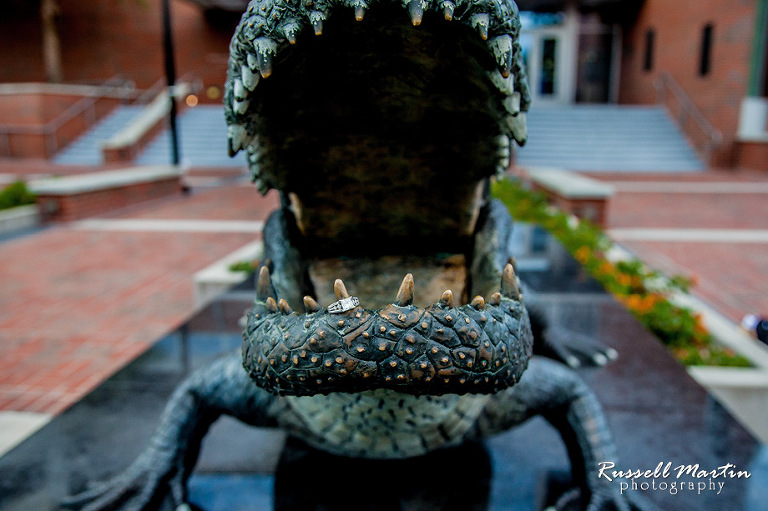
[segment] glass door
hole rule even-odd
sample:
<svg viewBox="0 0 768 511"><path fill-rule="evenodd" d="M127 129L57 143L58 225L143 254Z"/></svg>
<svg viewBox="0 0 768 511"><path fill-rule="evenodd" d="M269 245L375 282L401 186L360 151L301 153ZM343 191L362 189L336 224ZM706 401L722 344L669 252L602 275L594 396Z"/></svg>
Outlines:
<svg viewBox="0 0 768 511"><path fill-rule="evenodd" d="M521 33L521 44L528 71L529 85L534 104L559 104L573 102L573 86L575 78L572 52L568 51L567 42L570 36L569 23L564 14L551 14L545 15L530 13L522 13L523 29Z"/></svg>

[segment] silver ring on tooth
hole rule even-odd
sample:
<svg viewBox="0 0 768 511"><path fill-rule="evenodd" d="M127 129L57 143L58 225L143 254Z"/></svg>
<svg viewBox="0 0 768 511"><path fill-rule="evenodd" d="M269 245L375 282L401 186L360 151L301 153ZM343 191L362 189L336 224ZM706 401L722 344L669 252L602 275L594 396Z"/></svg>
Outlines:
<svg viewBox="0 0 768 511"><path fill-rule="evenodd" d="M331 313L336 314L342 313L353 309L359 305L359 299L356 297L347 297L335 302L328 306L327 310Z"/></svg>

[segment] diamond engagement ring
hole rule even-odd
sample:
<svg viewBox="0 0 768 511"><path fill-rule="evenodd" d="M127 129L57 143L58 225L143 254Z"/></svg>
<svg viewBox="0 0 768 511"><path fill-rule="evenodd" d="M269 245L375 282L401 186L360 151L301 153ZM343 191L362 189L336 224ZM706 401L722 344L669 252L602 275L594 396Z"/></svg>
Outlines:
<svg viewBox="0 0 768 511"><path fill-rule="evenodd" d="M336 314L345 312L354 308L359 305L359 301L357 297L347 297L333 303L327 307L328 312Z"/></svg>

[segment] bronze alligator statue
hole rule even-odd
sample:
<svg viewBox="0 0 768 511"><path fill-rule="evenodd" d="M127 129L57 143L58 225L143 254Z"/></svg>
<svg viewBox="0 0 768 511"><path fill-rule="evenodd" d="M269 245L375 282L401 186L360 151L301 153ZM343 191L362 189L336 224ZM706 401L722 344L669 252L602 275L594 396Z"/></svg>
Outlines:
<svg viewBox="0 0 768 511"><path fill-rule="evenodd" d="M520 43L518 10L513 0L378 0L252 0L232 40L225 100L231 155L245 149L253 179L263 193L274 188L280 191L282 207L271 216L264 229L265 263L258 275L255 305L247 314L242 353L224 358L192 374L173 394L150 446L122 474L69 500L67 506L85 509L154 509L168 501L178 510L188 509L186 485L208 427L223 414L255 426L279 427L316 448L338 455L377 459L408 458L492 435L541 414L560 430L580 486L583 509L632 509L617 487L597 477L597 462L616 459L615 450L596 397L566 365L533 355L534 345L565 361L607 359L611 352L546 341L546 326L535 313L531 322L513 265L508 263L512 222L505 208L488 197L488 178L508 167L512 141L526 143L525 113L530 103ZM435 303L416 303L413 275L420 285L437 292ZM382 289L393 289L405 273L393 303L382 297ZM336 272L346 273L343 280L333 280Z"/></svg>

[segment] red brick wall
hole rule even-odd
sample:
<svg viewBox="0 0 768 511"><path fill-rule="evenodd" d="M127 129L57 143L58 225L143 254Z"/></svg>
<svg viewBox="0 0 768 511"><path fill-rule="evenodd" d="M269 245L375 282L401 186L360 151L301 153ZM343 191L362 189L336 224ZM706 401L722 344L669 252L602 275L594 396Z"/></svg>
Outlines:
<svg viewBox="0 0 768 511"><path fill-rule="evenodd" d="M697 106L712 124L723 133L725 140L724 148L717 156L715 164L729 166L732 161L733 141L737 130L740 99L747 93L754 26L754 18L757 0L646 0L636 21L625 33L619 102L634 104L651 104L655 102L654 80L662 71L668 71L689 95ZM703 27L709 23L714 25L711 66L709 75L699 76L700 49ZM643 71L643 65L646 31L650 28L656 29L653 71Z"/></svg>
<svg viewBox="0 0 768 511"><path fill-rule="evenodd" d="M172 177L167 179L71 195L60 196L39 194L38 201L44 221L71 221L91 217L150 200L181 193L181 182L179 177Z"/></svg>
<svg viewBox="0 0 768 511"><path fill-rule="evenodd" d="M0 157L33 158L49 158L78 137L95 122L102 118L118 106L120 100L116 98L99 98L94 101L88 97L59 94L22 94L18 95L0 95L0 124L6 124L23 129L10 132L6 139L7 144L0 145ZM65 120L61 115L70 107L77 108L77 114ZM89 106L82 111L76 104L89 103Z"/></svg>
<svg viewBox="0 0 768 511"><path fill-rule="evenodd" d="M140 88L148 87L165 76L162 49L162 25L160 0L61 0L60 29L64 78L66 82L90 83L103 81L115 75L124 75L134 80ZM239 18L235 15L211 23L199 6L183 0L171 0L177 72L179 77L188 72L195 72L202 77L206 85L222 85L225 80L229 41ZM40 25L36 9L29 7L17 7L0 15L0 82L44 81Z"/></svg>

